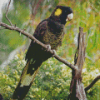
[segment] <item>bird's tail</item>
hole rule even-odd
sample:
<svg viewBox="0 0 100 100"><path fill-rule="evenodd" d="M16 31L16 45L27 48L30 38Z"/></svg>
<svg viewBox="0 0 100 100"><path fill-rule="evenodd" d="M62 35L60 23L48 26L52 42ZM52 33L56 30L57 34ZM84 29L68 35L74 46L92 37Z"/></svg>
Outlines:
<svg viewBox="0 0 100 100"><path fill-rule="evenodd" d="M42 63L42 61L38 60L31 61L33 60L31 59L32 60L28 60L26 65L24 69L23 70L20 80L14 92L13 96L13 100L17 99L18 100L23 100L30 88L32 84L37 73L39 68Z"/></svg>

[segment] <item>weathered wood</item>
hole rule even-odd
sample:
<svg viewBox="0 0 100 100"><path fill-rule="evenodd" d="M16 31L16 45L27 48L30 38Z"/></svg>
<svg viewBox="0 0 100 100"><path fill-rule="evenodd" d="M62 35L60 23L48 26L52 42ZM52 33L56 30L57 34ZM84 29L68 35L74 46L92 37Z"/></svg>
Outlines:
<svg viewBox="0 0 100 100"><path fill-rule="evenodd" d="M85 40L85 33L83 33L83 28L80 27L79 30L78 41L78 45L75 55L74 60L74 64L76 68L76 70L73 70L72 73L72 80L70 86L70 91L69 100L87 100L83 84L82 83L82 78L81 73L82 75L82 70L85 59L85 47L86 49Z"/></svg>

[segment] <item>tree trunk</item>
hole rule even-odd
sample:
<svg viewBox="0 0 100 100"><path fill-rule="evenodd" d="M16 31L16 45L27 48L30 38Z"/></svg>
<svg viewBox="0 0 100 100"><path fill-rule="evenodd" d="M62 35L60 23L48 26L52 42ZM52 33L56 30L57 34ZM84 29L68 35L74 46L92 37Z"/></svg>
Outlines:
<svg viewBox="0 0 100 100"><path fill-rule="evenodd" d="M81 76L82 72L83 64L85 60L85 33L83 33L83 28L80 27L79 30L78 41L78 45L75 55L74 60L74 64L76 68L76 69L72 71L72 80L70 86L70 91L69 100L87 100L84 88L84 85L82 83L82 77Z"/></svg>

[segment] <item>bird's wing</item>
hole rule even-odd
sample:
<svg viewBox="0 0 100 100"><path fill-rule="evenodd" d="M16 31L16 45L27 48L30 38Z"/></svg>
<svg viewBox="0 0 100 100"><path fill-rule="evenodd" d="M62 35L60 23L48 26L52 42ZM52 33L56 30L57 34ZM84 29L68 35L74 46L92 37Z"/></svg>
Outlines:
<svg viewBox="0 0 100 100"><path fill-rule="evenodd" d="M26 55L27 63L22 72L22 73L19 83L16 88L13 95L13 99L23 100L25 96L29 90L32 84L37 73L39 68L41 65L43 61L43 59L42 61L44 55L41 57L42 52L41 47L41 46L37 44L32 41L30 45ZM45 20L41 22L37 27L34 34L35 38L36 38L41 41L43 36L45 33L47 29L46 27L47 25L47 21Z"/></svg>
<svg viewBox="0 0 100 100"><path fill-rule="evenodd" d="M36 59L36 57L38 57L37 53L38 55L41 49L41 46L40 46L34 42L32 41L26 54L26 55L25 59L28 60L32 59L30 58ZM48 20L43 20L37 27L33 35L35 38L42 42L42 39L44 35L46 32L47 28Z"/></svg>

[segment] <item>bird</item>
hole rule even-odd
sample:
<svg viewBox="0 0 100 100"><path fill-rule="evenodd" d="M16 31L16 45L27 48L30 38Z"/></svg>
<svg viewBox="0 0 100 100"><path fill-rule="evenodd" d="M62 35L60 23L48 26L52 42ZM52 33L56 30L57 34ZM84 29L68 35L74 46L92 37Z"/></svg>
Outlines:
<svg viewBox="0 0 100 100"><path fill-rule="evenodd" d="M34 41L32 40L27 51L25 59L27 61L26 65L23 70L21 76L20 80L15 90L13 95L13 99L23 100L24 98L28 92L31 86L38 71L42 63L48 59L53 56L50 52L48 52L49 49L53 50L57 50L58 47L61 46L64 35L64 27L67 22L73 19L73 11L70 7L66 6L62 6L58 5L47 19L45 19L38 24L33 35L33 36L41 42L45 44L47 46L48 50L44 50L43 47L38 44Z"/></svg>

